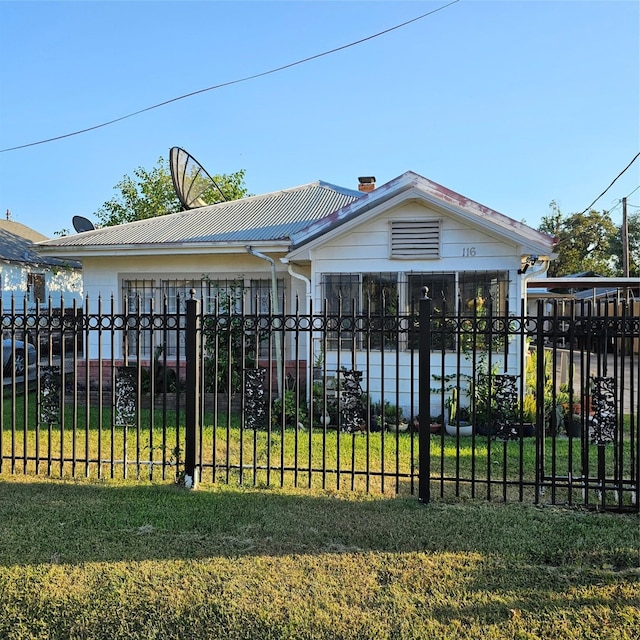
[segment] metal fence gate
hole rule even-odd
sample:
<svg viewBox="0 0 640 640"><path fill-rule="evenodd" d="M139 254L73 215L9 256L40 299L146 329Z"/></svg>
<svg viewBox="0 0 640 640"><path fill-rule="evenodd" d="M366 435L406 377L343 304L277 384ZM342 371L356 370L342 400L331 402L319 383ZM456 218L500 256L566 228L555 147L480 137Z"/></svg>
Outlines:
<svg viewBox="0 0 640 640"><path fill-rule="evenodd" d="M393 304L364 315L342 307L336 315L326 312L258 313L246 311L260 307L217 300L204 312L193 292L189 300L165 301L160 308L138 301L116 313L113 301L70 310L2 311L3 351L0 446L0 473L172 480L191 486L196 481L359 490L395 494L415 494L423 502L461 497L571 505L619 511L639 511L637 495L640 480L640 359L638 352L640 315L637 304L575 304L538 309L537 314L494 312L489 301L454 313L422 299L410 313L399 314ZM286 299L277 308L288 309Z"/></svg>

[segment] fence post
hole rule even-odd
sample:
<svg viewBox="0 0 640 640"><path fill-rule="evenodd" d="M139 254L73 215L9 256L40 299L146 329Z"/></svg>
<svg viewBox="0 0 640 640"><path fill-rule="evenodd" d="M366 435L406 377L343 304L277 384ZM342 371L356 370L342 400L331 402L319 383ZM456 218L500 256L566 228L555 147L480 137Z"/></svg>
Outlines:
<svg viewBox="0 0 640 640"><path fill-rule="evenodd" d="M431 324L432 302L428 295L428 287L424 286L422 290L422 297L419 303L419 399L419 493L418 498L420 502L427 504L430 500L430 409L431 353Z"/></svg>
<svg viewBox="0 0 640 640"><path fill-rule="evenodd" d="M190 289L190 298L186 300L185 354L186 363L185 419L185 452L184 487L194 489L197 483L196 466L196 437L199 419L198 385L200 380L199 371L200 332L198 324L199 316L199 302L195 297L196 289Z"/></svg>

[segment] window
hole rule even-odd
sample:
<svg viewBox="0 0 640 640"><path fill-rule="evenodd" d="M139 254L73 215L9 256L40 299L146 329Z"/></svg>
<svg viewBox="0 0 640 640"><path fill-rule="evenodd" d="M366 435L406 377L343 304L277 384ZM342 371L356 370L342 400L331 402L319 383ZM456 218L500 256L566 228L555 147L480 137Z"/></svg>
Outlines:
<svg viewBox="0 0 640 640"><path fill-rule="evenodd" d="M272 299L273 296L272 283L271 279L251 279L249 293L251 297L250 308L252 313L267 314L274 313L277 307L279 313L283 313L284 280L280 279L277 280L277 306Z"/></svg>
<svg viewBox="0 0 640 640"><path fill-rule="evenodd" d="M151 279L132 279L123 281L123 298L129 315L148 313L163 314L165 307L168 314L181 314L179 322L167 329L159 328L153 332L154 349L161 345L169 358L184 353L184 327L185 301L191 297L191 289L195 289L205 314L231 314L254 313L267 314L272 313L270 306L272 294L271 279L259 279L247 280L241 277L234 280L182 279L156 281ZM129 355L137 354L139 344L141 357L151 357L151 331L132 328L126 332L126 350ZM280 279L277 284L278 305L281 310L285 284L284 280ZM268 353L268 341L260 340L260 353ZM130 322L135 324L133 317Z"/></svg>
<svg viewBox="0 0 640 640"><path fill-rule="evenodd" d="M473 272L443 273L428 272L408 274L408 281L409 303L416 303L422 296L422 287L427 286L429 290L428 295L432 299L433 308L435 313L444 313L450 315L458 312L463 315L470 316L476 313L485 312L491 303L493 316L504 313L506 307L508 288L507 272L491 271L475 271Z"/></svg>
<svg viewBox="0 0 640 640"><path fill-rule="evenodd" d="M433 316L431 342L432 350L439 350L443 348L453 350L455 345L454 329L451 322L445 318L455 313L456 306L455 285L455 273L440 273L428 272L426 273L412 273L407 276L410 308L416 315L419 311L418 302L422 297L422 290L425 285L428 289L428 296L432 301L432 312ZM412 333L409 342L409 347L418 349L419 334Z"/></svg>
<svg viewBox="0 0 640 640"><path fill-rule="evenodd" d="M29 273L27 276L27 282L28 300L32 303L45 303L45 278L43 274L35 273Z"/></svg>
<svg viewBox="0 0 640 640"><path fill-rule="evenodd" d="M504 313L506 309L508 282L506 272L460 272L458 290L461 314L468 315L487 313L490 305L492 315L499 315Z"/></svg>
<svg viewBox="0 0 640 640"><path fill-rule="evenodd" d="M149 313L153 307L155 290L153 280L140 279L125 281L125 305L124 310L128 315L133 316L138 314ZM144 356L149 356L150 350L150 335L148 331L138 331L134 326L136 321L132 318L128 324L131 328L125 333L124 340L125 357L132 356L139 352Z"/></svg>
<svg viewBox="0 0 640 640"><path fill-rule="evenodd" d="M386 273L338 274L323 274L323 296L327 301L329 315L336 315L341 312L345 314L351 314L352 310L355 314L372 315L381 315L384 311L385 315L395 314L398 309L398 274L393 272Z"/></svg>
<svg viewBox="0 0 640 640"><path fill-rule="evenodd" d="M423 296L422 290L425 285L428 289L428 296L432 301L432 306L434 314L453 313L456 307L455 284L455 274L451 273L445 273L427 272L425 273L410 273L407 278L408 286L409 304L417 308L417 303Z"/></svg>
<svg viewBox="0 0 640 640"><path fill-rule="evenodd" d="M428 294L432 301L432 308L434 317L432 343L434 349L455 349L454 329L455 321L446 318L459 315L464 317L485 316L490 312L494 316L504 314L506 310L508 289L507 273L498 271L474 271L472 272L444 273L408 273L408 286L410 302L415 305L422 295L422 287L427 286L429 290ZM410 343L417 348L416 336Z"/></svg>
<svg viewBox="0 0 640 640"><path fill-rule="evenodd" d="M493 315L503 314L506 310L508 287L507 273L499 271L449 273L433 272L398 272L350 274L324 274L322 278L323 294L330 319L327 345L329 349L381 349L394 349L399 345L417 349L417 335L411 330L407 341L397 329L413 325L401 316L418 313L418 303L422 296L422 289L426 286L431 299L434 317L432 337L433 350L443 348L452 350L456 348L456 316L486 315L490 308ZM354 321L370 328L354 334ZM353 315L363 318L359 322Z"/></svg>
<svg viewBox="0 0 640 640"><path fill-rule="evenodd" d="M341 349L351 349L353 345L355 316L363 316L367 319L372 330L370 334L371 343L370 348L379 349L384 342L385 348L392 348L395 344L396 331L386 330L387 323L383 324L382 316L396 316L399 310L398 283L398 273L390 272L386 273L342 274L324 274L323 279L323 296L326 301L328 315L332 317L329 322L336 327L336 331L331 331L328 336L328 348L337 349L339 341ZM365 332L357 336L357 347L362 348Z"/></svg>

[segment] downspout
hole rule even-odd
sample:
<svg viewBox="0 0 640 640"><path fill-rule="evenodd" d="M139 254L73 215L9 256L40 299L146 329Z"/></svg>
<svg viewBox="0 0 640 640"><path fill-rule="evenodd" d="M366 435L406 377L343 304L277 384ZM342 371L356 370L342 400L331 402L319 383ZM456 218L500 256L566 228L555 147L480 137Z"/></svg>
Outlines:
<svg viewBox="0 0 640 640"><path fill-rule="evenodd" d="M303 275L294 271L293 266L286 257L280 258L281 263L286 264L288 272L292 277L302 280L305 284L306 298L306 308L303 312L303 314L309 314L311 306L310 304L311 300L311 283L310 279ZM307 371L306 375L307 385L307 398L310 398L311 384L313 373L313 360L310 360L307 364ZM311 350L314 351L314 342L313 333L311 333Z"/></svg>
<svg viewBox="0 0 640 640"><path fill-rule="evenodd" d="M291 276L303 281L305 284L306 299L307 301L306 309L303 313L309 314L311 295L311 283L310 279L303 275L294 271L292 265L287 258L284 257L279 259L284 265L286 263L288 272Z"/></svg>
<svg viewBox="0 0 640 640"><path fill-rule="evenodd" d="M276 268L274 259L262 253L255 250L250 246L247 246L246 249L248 253L258 258L265 260L270 263L272 276L271 278L272 300L273 311L276 316L280 314L277 292L277 285ZM275 337L276 367L278 397L284 401L282 390L282 364L281 360L282 350L282 333L278 332Z"/></svg>
<svg viewBox="0 0 640 640"><path fill-rule="evenodd" d="M540 276L547 272L550 264L550 258L541 258L540 261L542 263L538 269L535 268L535 264L531 271L527 270L526 274L521 274L521 281L522 293L524 293L525 305L525 311L528 306L528 296L527 281L533 278Z"/></svg>

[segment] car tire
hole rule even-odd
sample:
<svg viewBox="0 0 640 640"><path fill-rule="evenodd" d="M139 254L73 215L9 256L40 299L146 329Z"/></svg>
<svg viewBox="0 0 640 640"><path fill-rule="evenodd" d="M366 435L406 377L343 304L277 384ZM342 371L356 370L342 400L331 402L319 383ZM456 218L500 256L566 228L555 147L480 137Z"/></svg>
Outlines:
<svg viewBox="0 0 640 640"><path fill-rule="evenodd" d="M20 377L24 376L26 368L26 362L24 350L20 349L15 351L15 360L10 359L5 366L5 376L11 376Z"/></svg>

